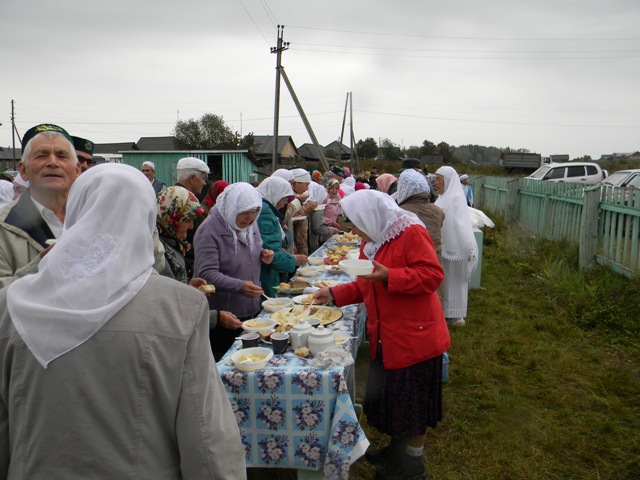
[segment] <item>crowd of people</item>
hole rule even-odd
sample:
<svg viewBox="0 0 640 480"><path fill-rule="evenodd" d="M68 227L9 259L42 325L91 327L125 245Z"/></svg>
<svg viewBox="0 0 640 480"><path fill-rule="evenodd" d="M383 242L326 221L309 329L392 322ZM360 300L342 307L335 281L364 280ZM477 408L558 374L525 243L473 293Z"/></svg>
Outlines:
<svg viewBox="0 0 640 480"><path fill-rule="evenodd" d="M120 477L135 471L140 478L245 478L244 455L238 428L214 364L227 352L242 329L242 322L259 314L262 296L274 297L276 285L290 277L329 238L348 227L362 238L360 257L372 260L375 272L342 286L321 289L314 294L318 302L365 303L371 363L364 407L369 423L392 438L388 447L366 453L370 462L385 465L376 479L423 478L422 451L426 430L442 420L442 362L450 343L448 327L465 325L468 282L478 257L467 206L474 203L468 180L447 165L428 175L414 159L404 160L399 175L369 171L352 175L348 168L332 165L327 172L279 169L256 185L243 182L208 181L209 167L203 160L189 156L178 161L175 186L157 179L154 162L144 161L140 169L120 164L92 165L93 142L73 136L59 126L44 123L28 130L22 139L23 151L17 178L0 178L0 288L0 346L4 364L0 376L0 477L44 478L40 467L53 476Z"/></svg>

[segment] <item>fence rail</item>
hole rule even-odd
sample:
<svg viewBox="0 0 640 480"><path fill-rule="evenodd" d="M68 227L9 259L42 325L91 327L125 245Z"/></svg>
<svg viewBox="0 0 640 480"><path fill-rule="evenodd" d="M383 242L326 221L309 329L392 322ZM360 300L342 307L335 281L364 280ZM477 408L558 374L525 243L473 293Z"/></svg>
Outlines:
<svg viewBox="0 0 640 480"><path fill-rule="evenodd" d="M594 263L606 265L616 271L629 277L640 275L640 190L605 186L587 186L569 183L560 183L501 177L471 176L471 181L477 206L503 216L507 223L514 222L535 234L553 240L565 239L577 245L580 251L580 267L584 268Z"/></svg>

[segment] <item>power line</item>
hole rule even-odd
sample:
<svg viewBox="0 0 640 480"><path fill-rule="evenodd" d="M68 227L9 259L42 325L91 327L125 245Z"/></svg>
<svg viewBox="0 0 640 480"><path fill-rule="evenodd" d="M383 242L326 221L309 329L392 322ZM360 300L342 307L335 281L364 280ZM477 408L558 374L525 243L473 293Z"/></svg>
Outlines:
<svg viewBox="0 0 640 480"><path fill-rule="evenodd" d="M266 0L259 0L262 5L274 28L278 26L276 25L280 23L276 21L276 20L267 3Z"/></svg>
<svg viewBox="0 0 640 480"><path fill-rule="evenodd" d="M614 38L536 38L496 37L451 36L420 35L416 34L400 33L361 31L342 29L336 29L316 27L288 25L288 28L308 30L324 31L346 33L385 36L416 38L441 39L446 40L468 40L515 41L551 41L555 42L574 41L639 41L640 37Z"/></svg>
<svg viewBox="0 0 640 480"><path fill-rule="evenodd" d="M242 1L243 0L238 0L238 1L241 5L249 17L260 34L268 45L270 45L270 43L250 13L247 9Z"/></svg>

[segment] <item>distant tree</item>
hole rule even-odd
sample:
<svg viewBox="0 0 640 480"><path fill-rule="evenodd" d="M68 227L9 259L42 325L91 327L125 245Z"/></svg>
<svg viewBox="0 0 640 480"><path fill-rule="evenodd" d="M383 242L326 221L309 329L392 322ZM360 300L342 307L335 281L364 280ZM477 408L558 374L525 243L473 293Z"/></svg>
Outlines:
<svg viewBox="0 0 640 480"><path fill-rule="evenodd" d="M356 145L356 149L358 157L362 159L372 159L378 156L379 149L376 140L370 137L369 137L364 140L359 140Z"/></svg>
<svg viewBox="0 0 640 480"><path fill-rule="evenodd" d="M382 156L384 160L396 160L400 159L402 152L401 148L395 144L389 139L385 137L381 142L379 149Z"/></svg>
<svg viewBox="0 0 640 480"><path fill-rule="evenodd" d="M404 156L410 158L416 158L420 159L422 155L421 147L419 146L413 145L409 147L404 149L403 152Z"/></svg>
<svg viewBox="0 0 640 480"><path fill-rule="evenodd" d="M250 133L240 140L239 145L238 145L240 149L246 150L253 151L255 142L255 139L253 133Z"/></svg>
<svg viewBox="0 0 640 480"><path fill-rule="evenodd" d="M453 154L449 145L445 142L440 142L437 146L437 154L442 155L443 159L443 163L452 163L453 159Z"/></svg>
<svg viewBox="0 0 640 480"><path fill-rule="evenodd" d="M173 133L176 138L176 144L178 148L198 150L223 149L238 149L240 142L239 134L231 130L224 121L223 117L213 114L208 113L203 115L200 119L178 120Z"/></svg>
<svg viewBox="0 0 640 480"><path fill-rule="evenodd" d="M436 146L433 142L426 140L424 140L422 145L420 148L420 156L425 155L433 155L435 154Z"/></svg>

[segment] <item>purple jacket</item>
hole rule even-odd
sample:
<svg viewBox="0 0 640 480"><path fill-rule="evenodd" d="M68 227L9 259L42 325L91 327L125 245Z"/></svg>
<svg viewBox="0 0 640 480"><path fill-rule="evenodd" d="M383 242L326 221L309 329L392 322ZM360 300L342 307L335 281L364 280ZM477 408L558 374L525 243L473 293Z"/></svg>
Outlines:
<svg viewBox="0 0 640 480"><path fill-rule="evenodd" d="M251 227L252 243L252 248L239 240L236 254L233 233L217 210L213 208L211 212L199 227L194 238L195 260L194 277L200 277L216 287L216 293L208 297L210 309L230 311L239 318L247 318L256 315L260 309L260 298L250 298L241 294L242 281L252 280L256 285L260 285L260 257L262 246L262 240L256 223Z"/></svg>

